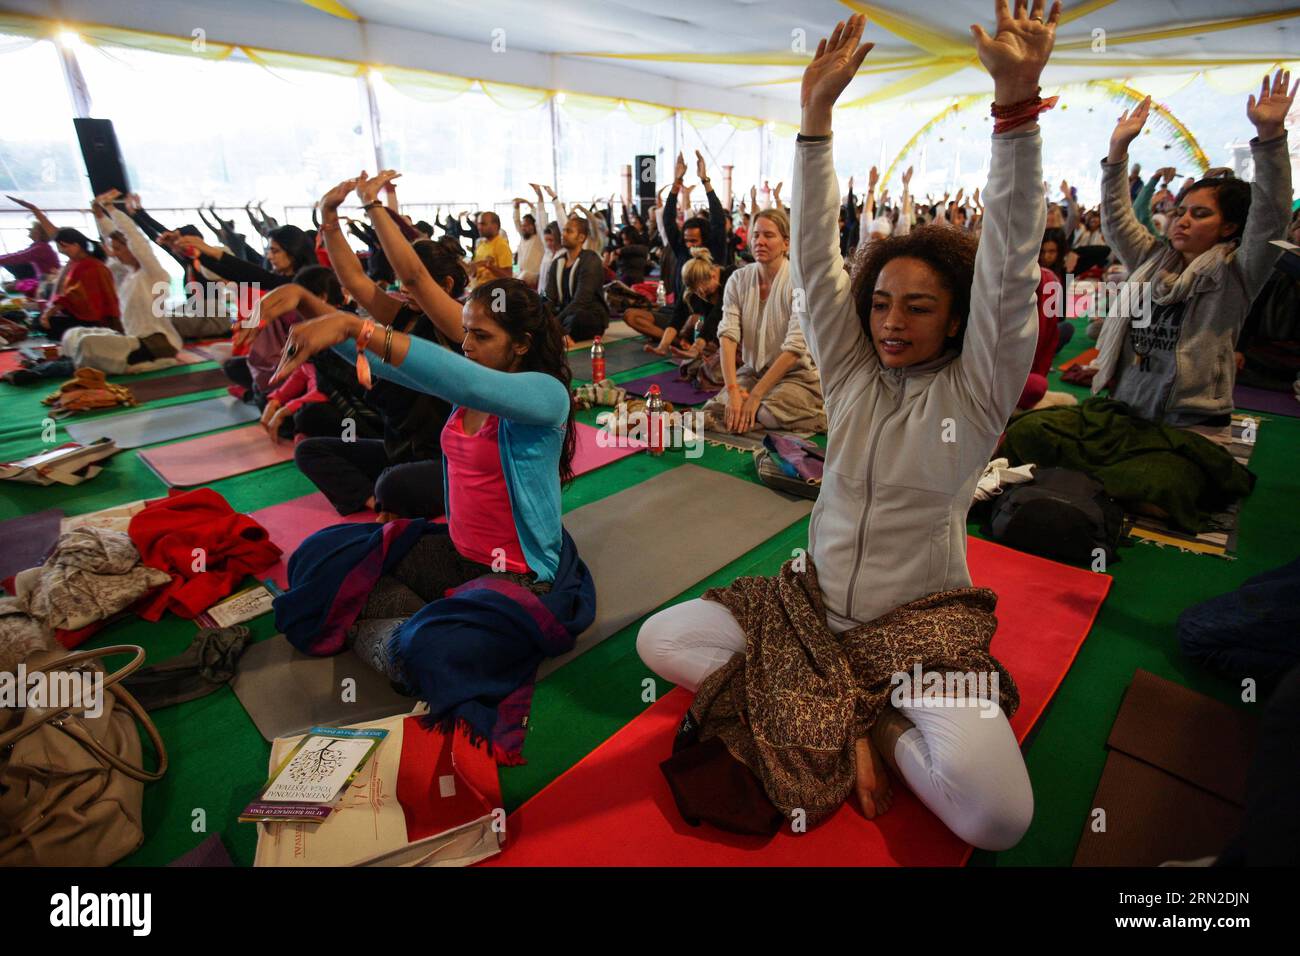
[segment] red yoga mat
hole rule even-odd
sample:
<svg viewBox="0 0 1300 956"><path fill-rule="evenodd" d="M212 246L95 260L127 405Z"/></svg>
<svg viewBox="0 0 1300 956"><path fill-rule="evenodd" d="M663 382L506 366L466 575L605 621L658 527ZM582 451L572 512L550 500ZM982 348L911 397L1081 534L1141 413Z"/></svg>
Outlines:
<svg viewBox="0 0 1300 956"><path fill-rule="evenodd" d="M255 424L174 443L141 453L140 458L168 485L180 487L196 486L293 460L293 443L285 440L276 445L260 425Z"/></svg>
<svg viewBox="0 0 1300 956"><path fill-rule="evenodd" d="M1069 368L1078 365L1084 365L1089 363L1098 357L1098 349L1090 347L1067 361L1061 363L1058 367L1058 371L1064 371Z"/></svg>
<svg viewBox="0 0 1300 956"><path fill-rule="evenodd" d="M643 442L627 447L601 447L597 440L601 429L581 423L576 423L577 436L575 454L572 465L575 476L584 474L641 451L646 447Z"/></svg>
<svg viewBox="0 0 1300 956"><path fill-rule="evenodd" d="M374 522L376 516L373 511L366 510L341 518L323 494L318 492L252 512L250 516L266 529L272 542L282 550L282 558L270 570L267 576L282 588L287 588L287 563L290 556L307 537L323 528L340 523Z"/></svg>
<svg viewBox="0 0 1300 956"><path fill-rule="evenodd" d="M785 830L770 839L732 835L708 826L691 827L681 820L658 764L670 755L672 739L692 696L680 688L669 693L513 813L506 824L509 837L504 854L481 865L524 866L954 866L964 864L972 848L957 838L896 779L894 806L875 822L866 820L851 800L828 820L800 835ZM1022 704L1010 722L1022 743L1064 677L1104 600L1112 579L971 538L968 557L974 583L998 591L998 628L991 651L1009 670L1019 686Z"/></svg>

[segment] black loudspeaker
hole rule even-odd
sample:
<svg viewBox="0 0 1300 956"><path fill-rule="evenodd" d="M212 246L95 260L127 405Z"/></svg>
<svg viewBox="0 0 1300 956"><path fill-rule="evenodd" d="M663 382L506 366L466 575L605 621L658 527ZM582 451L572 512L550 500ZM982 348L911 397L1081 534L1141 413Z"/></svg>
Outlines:
<svg viewBox="0 0 1300 956"><path fill-rule="evenodd" d="M103 119L75 118L74 122L91 187L92 195L97 195L112 189L119 189L124 196L130 192L128 180L112 121Z"/></svg>
<svg viewBox="0 0 1300 956"><path fill-rule="evenodd" d="M652 155L636 155L633 167L633 175L635 183L635 192L638 207L643 218L648 215L654 204L656 196L656 157Z"/></svg>

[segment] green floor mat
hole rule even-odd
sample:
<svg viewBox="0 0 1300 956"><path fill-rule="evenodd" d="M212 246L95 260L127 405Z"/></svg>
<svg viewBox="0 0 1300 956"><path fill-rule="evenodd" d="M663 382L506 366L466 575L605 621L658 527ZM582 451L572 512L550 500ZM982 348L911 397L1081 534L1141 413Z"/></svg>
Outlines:
<svg viewBox="0 0 1300 956"><path fill-rule="evenodd" d="M1250 576L1292 560L1300 551L1300 521L1293 503L1300 498L1300 419L1275 419L1262 431L1252 466L1261 479L1241 513L1242 556L1236 561L1212 559L1142 543L1126 549L1112 569L1115 584L1089 637L1025 750L1036 799L1036 815L1029 833L1016 848L999 854L976 853L973 864L1069 866L1105 759L1104 743L1125 687L1139 666L1240 707L1237 689L1187 664L1173 636L1176 617L1187 605L1237 587ZM251 865L256 839L254 826L234 819L265 777L269 749L229 689L155 714L173 763L164 780L145 789L145 845L124 862L131 865L162 865L219 832L237 864ZM541 682L536 687L524 765L501 770L505 809L513 810L671 688L648 671L635 653L636 621ZM0 485L0 519L58 506L72 515L167 492L131 451L114 457L100 476L75 488ZM636 454L577 479L562 492L565 511L607 497L686 461L680 449L658 457ZM0 385L0 401L6 409L0 429L0 455L11 458L41 450L42 397L56 385L29 388ZM248 511L310 493L314 487L289 463L213 484L237 510ZM670 602L692 597L743 574L771 574L807 540L807 520L801 520ZM169 616L154 626L132 618L112 625L89 646L135 641L145 646L153 662L180 652L194 635L195 624ZM756 481L750 454L709 446L693 464ZM1057 357L1056 364L1089 346L1079 320L1075 340ZM624 381L672 366L663 361L612 377ZM269 616L251 624L257 640L274 633ZM1049 387L1086 397L1088 390L1062 384L1053 370ZM600 408L579 413L579 420L593 425Z"/></svg>

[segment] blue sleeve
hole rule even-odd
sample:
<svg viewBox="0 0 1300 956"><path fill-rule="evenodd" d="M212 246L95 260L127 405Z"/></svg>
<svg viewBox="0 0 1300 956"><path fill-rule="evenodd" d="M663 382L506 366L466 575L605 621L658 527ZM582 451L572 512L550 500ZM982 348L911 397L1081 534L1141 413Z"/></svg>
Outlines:
<svg viewBox="0 0 1300 956"><path fill-rule="evenodd" d="M572 400L560 380L539 371L509 373L487 368L428 340L412 337L405 359L400 367L384 364L373 349L367 349L373 374L408 388L442 398L450 402L524 424L563 426L567 421ZM335 352L353 364L356 359L355 343L348 340L335 347Z"/></svg>

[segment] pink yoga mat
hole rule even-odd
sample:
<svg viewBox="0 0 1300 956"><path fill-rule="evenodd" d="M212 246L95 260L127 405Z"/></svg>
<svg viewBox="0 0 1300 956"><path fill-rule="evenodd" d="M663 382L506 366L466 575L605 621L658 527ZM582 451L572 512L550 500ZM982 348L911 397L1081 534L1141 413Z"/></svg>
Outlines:
<svg viewBox="0 0 1300 956"><path fill-rule="evenodd" d="M287 563L290 556L307 537L323 528L342 523L356 523L373 522L376 516L373 511L366 510L341 517L322 493L318 492L252 512L250 516L267 530L271 541L281 549L283 557L267 574L281 588L287 588Z"/></svg>
<svg viewBox="0 0 1300 956"><path fill-rule="evenodd" d="M732 835L708 826L690 827L681 820L658 764L670 755L673 736L691 698L683 689L674 689L511 815L507 825L510 837L503 854L481 865L506 866L956 866L964 863L972 849L956 837L897 780L893 780L894 805L876 821L866 821L852 800L825 822L799 835L786 829L770 839ZM1016 678L1022 704L1010 722L1022 742L1067 672L1109 589L1111 578L1063 565L972 538L969 543L969 562L975 583L998 591L998 628L991 650Z"/></svg>
<svg viewBox="0 0 1300 956"><path fill-rule="evenodd" d="M261 426L256 424L178 442L141 453L140 457L168 485L183 487L196 486L293 460L293 443L286 440L275 445Z"/></svg>
<svg viewBox="0 0 1300 956"><path fill-rule="evenodd" d="M627 447L601 447L598 442L599 429L582 423L576 423L577 437L575 455L572 465L575 476L584 474L641 451L646 447L643 443Z"/></svg>
<svg viewBox="0 0 1300 956"><path fill-rule="evenodd" d="M16 349L11 350L0 351L0 375L21 368L21 364L22 354Z"/></svg>

